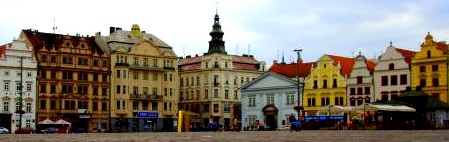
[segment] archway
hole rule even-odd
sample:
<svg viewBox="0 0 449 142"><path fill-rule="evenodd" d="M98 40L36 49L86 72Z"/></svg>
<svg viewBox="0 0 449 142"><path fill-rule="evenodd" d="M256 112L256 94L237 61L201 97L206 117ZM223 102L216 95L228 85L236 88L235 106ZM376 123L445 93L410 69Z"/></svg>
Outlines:
<svg viewBox="0 0 449 142"><path fill-rule="evenodd" d="M265 124L269 127L268 130L276 130L277 128L277 121L278 109L273 105L266 105L262 110L263 113L265 117Z"/></svg>

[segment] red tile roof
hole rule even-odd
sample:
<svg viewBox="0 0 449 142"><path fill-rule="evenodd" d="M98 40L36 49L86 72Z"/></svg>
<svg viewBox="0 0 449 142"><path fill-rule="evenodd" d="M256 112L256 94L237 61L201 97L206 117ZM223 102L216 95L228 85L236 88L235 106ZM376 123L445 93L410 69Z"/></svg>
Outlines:
<svg viewBox="0 0 449 142"><path fill-rule="evenodd" d="M415 51L405 50L406 49L395 48L397 52L399 52L405 59L406 63L410 64L412 59L416 53Z"/></svg>
<svg viewBox="0 0 449 142"><path fill-rule="evenodd" d="M3 57L6 51L6 48L7 44L0 46L0 57Z"/></svg>
<svg viewBox="0 0 449 142"><path fill-rule="evenodd" d="M252 56L246 55L242 56L234 55L230 55L232 60L232 64L236 70L249 70L256 71L258 70L260 66L258 61ZM196 56L194 57L190 57L181 59L179 62L180 71L201 69L201 63L203 56Z"/></svg>
<svg viewBox="0 0 449 142"><path fill-rule="evenodd" d="M371 60L367 60L366 63L367 67L371 74L372 72L373 74L375 66L375 62Z"/></svg>
<svg viewBox="0 0 449 142"><path fill-rule="evenodd" d="M257 68L256 64L246 64L233 62L235 63L233 63L234 69L239 70L251 70L256 71L258 70L258 66Z"/></svg>
<svg viewBox="0 0 449 142"><path fill-rule="evenodd" d="M273 72L291 78L297 77L298 71L297 69L299 68L299 76L303 77L307 77L310 73L311 67L313 66L314 62L305 63L299 62L301 63L284 64L286 63L274 63L268 70L269 72Z"/></svg>
<svg viewBox="0 0 449 142"><path fill-rule="evenodd" d="M443 53L447 53L448 51L448 45L444 42L436 42L437 48L439 50L443 51Z"/></svg>
<svg viewBox="0 0 449 142"><path fill-rule="evenodd" d="M334 62L335 65L340 64L341 66L341 68L340 73L344 76L349 76L352 70L353 66L355 62L353 58L344 57L340 56L332 55L326 55L328 56L335 61Z"/></svg>

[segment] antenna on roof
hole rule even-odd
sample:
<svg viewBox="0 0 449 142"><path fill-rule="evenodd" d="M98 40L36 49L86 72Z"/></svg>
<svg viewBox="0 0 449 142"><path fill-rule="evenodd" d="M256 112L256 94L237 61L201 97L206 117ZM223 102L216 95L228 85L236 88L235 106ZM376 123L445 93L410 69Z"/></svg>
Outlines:
<svg viewBox="0 0 449 142"><path fill-rule="evenodd" d="M354 55L354 51L350 52L352 53L352 58L356 57Z"/></svg>
<svg viewBox="0 0 449 142"><path fill-rule="evenodd" d="M248 56L250 53L250 44L248 44Z"/></svg>
<svg viewBox="0 0 449 142"><path fill-rule="evenodd" d="M53 29L53 33L56 34L57 26L56 27L55 17L53 22L55 22L53 24L55 25L51 28Z"/></svg>

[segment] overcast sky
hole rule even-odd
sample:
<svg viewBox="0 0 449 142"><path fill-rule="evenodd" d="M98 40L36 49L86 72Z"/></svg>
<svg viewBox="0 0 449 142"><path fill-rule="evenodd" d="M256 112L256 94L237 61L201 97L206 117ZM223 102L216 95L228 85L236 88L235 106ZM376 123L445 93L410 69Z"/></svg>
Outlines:
<svg viewBox="0 0 449 142"><path fill-rule="evenodd" d="M270 66L273 60L280 60L283 52L288 63L296 59L296 54L292 51L298 47L304 50L302 54L303 58L306 62L315 61L324 54L331 54L351 57L359 52L370 58L377 56L384 52L391 41L398 47L417 51L428 31L433 35L436 40L445 41L449 40L449 1L445 0L340 0L225 0L220 1L216 4L217 0L128 0L124 1L112 0L103 1L89 0L64 1L58 0L15 0L13 1L0 1L0 44L11 42L13 38L18 36L21 30L30 28L45 32L53 32L52 28L55 24L58 28L57 33L74 35L78 33L82 35L93 35L97 32L108 35L110 26L120 27L126 30L130 30L132 24L139 24L141 29L153 34L172 46L178 56L201 54L208 51L209 33L212 29L213 19L217 7L224 34L225 45L228 54L252 54L259 60L266 61Z"/></svg>

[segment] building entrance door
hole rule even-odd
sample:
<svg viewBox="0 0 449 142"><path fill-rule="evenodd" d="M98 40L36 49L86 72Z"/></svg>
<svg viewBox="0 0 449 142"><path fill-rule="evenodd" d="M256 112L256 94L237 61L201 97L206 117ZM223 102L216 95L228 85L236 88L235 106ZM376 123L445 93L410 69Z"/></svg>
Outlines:
<svg viewBox="0 0 449 142"><path fill-rule="evenodd" d="M271 130L276 130L277 128L277 121L278 109L273 105L269 105L265 106L262 110L265 116L265 125L266 125L269 127L266 129Z"/></svg>

